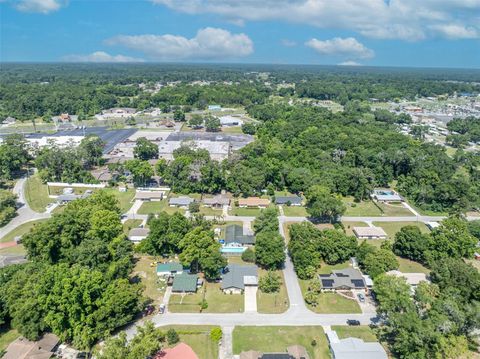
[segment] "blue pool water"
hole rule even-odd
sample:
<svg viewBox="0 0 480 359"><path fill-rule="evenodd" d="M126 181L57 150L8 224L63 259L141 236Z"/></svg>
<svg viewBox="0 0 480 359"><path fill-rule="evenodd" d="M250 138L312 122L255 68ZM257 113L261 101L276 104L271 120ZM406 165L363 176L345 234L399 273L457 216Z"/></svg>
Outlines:
<svg viewBox="0 0 480 359"><path fill-rule="evenodd" d="M242 253L244 252L246 248L244 247L222 247L221 250L222 253Z"/></svg>

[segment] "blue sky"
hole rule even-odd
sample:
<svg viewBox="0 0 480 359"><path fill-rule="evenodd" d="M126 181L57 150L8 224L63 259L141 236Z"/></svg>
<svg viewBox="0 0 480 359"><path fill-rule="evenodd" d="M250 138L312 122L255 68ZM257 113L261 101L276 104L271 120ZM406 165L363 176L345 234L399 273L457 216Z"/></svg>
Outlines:
<svg viewBox="0 0 480 359"><path fill-rule="evenodd" d="M249 0L0 0L0 61L54 62L59 61L88 62L133 62L138 61L161 62L221 62L364 65L380 66L451 67L480 68L480 0L265 0L261 1Z"/></svg>

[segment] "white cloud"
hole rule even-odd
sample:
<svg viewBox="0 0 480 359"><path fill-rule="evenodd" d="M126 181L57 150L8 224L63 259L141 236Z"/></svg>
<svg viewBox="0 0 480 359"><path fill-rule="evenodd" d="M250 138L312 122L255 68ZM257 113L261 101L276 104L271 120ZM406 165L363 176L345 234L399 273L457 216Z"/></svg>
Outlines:
<svg viewBox="0 0 480 359"><path fill-rule="evenodd" d="M181 36L168 34L162 35L154 35L150 34L142 35L120 35L107 40L106 43L110 45L121 45L125 47L143 52L151 59L164 61L175 60L222 60L228 58L238 58L250 55L253 51L253 43L249 37L243 33L237 34L233 34L226 30L208 27L203 29L198 30L196 36L190 39Z"/></svg>
<svg viewBox="0 0 480 359"><path fill-rule="evenodd" d="M83 62L104 63L118 63L139 62L143 62L143 59L137 58L121 55L111 55L105 52L101 51L97 51L90 54L84 55L78 55L76 54L64 56L62 60L69 62Z"/></svg>
<svg viewBox="0 0 480 359"><path fill-rule="evenodd" d="M344 57L353 58L365 59L372 58L374 54L373 50L369 49L352 37L344 38L337 37L332 39L322 41L315 38L313 38L305 43L306 46L310 47L320 54L327 55L340 56Z"/></svg>
<svg viewBox="0 0 480 359"><path fill-rule="evenodd" d="M348 60L350 61L345 61L338 64L340 66L361 66L363 65L359 63L354 61Z"/></svg>
<svg viewBox="0 0 480 359"><path fill-rule="evenodd" d="M450 39L471 39L479 37L479 30L472 27L466 27L462 25L452 24L445 25L435 25L430 28L436 31L440 34Z"/></svg>
<svg viewBox="0 0 480 359"><path fill-rule="evenodd" d="M12 2L16 9L23 12L33 12L38 13L47 14L51 12L59 10L61 7L65 5L66 1L62 0L17 0Z"/></svg>
<svg viewBox="0 0 480 359"><path fill-rule="evenodd" d="M448 38L452 38L449 33L432 30L432 26L443 26L453 23L463 23L467 29L471 28L476 29L479 38L480 21L478 15L480 11L480 0L354 0L255 0L149 0L154 3L166 6L172 9L186 13L195 14L204 13L215 14L231 22L236 19L246 21L279 20L294 23L308 24L321 28L328 28L352 30L367 37L385 39L400 39L412 41L416 41L440 34Z"/></svg>

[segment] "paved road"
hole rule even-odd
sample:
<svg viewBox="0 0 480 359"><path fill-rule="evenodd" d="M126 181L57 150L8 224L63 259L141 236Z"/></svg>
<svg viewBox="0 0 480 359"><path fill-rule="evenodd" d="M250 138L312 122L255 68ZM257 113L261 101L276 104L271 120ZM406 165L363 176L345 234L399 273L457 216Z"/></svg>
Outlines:
<svg viewBox="0 0 480 359"><path fill-rule="evenodd" d="M18 196L17 202L20 206L17 210L17 216L11 220L8 224L1 228L0 229L0 238L2 238L16 228L24 223L41 219L51 218L51 213L38 213L32 210L28 205L25 199L24 192L24 188L26 181L26 176L18 180L15 185L12 192Z"/></svg>

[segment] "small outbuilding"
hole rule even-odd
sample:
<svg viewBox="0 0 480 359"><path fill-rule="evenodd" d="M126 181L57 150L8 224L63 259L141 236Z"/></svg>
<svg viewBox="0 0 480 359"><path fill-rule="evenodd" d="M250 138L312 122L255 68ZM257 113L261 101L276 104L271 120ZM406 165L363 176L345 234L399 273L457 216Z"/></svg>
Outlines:
<svg viewBox="0 0 480 359"><path fill-rule="evenodd" d="M183 272L183 267L181 263L175 262L169 262L167 263L158 263L156 268L157 276L170 276L180 274L184 273Z"/></svg>

